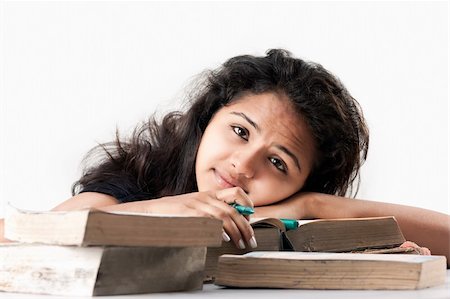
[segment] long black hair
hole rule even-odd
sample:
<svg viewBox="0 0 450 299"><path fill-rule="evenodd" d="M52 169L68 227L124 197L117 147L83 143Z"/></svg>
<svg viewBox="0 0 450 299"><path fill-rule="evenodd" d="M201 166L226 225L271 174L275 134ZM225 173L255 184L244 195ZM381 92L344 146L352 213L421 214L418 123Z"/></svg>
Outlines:
<svg viewBox="0 0 450 299"><path fill-rule="evenodd" d="M202 135L213 115L222 107L230 103L244 93L258 94L271 91L282 92L287 96L306 122L315 140L318 155L311 173L302 190L318 192L343 196L353 191L352 186L367 155L369 140L368 130L360 106L338 79L319 64L292 57L287 50L273 49L268 51L266 56L243 55L231 58L216 70L209 71L198 86L202 86L194 98L190 99L190 108L185 112L176 111L168 114L159 122L154 115L146 122L137 127L129 138L121 139L117 133L115 142L102 144L90 151L85 159L85 165L82 176L72 187L72 193L75 194L97 184L110 185L123 190L124 197L120 201L128 201L148 199L197 191L195 172L195 159Z"/></svg>

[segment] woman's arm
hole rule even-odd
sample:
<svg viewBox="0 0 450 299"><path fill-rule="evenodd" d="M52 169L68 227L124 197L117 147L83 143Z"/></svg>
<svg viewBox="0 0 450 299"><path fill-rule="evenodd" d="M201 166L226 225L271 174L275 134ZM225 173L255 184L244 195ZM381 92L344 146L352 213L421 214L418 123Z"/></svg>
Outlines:
<svg viewBox="0 0 450 299"><path fill-rule="evenodd" d="M100 208L106 206L117 204L118 202L114 197L107 195L99 193L91 192L85 192L77 195L67 200L55 207L52 211L63 211L76 210L88 208ZM4 237L4 219L0 219L0 243L5 243L11 241Z"/></svg>
<svg viewBox="0 0 450 299"><path fill-rule="evenodd" d="M316 218L341 218L362 217L395 216L406 239L417 243L430 249L432 254L446 256L448 265L450 265L450 216L446 214L420 208L396 204L346 198L318 193L300 193L288 199L272 206L256 207L256 216L269 216L281 218L307 219Z"/></svg>
<svg viewBox="0 0 450 299"><path fill-rule="evenodd" d="M237 247L244 249L247 245L254 249L257 246L253 230L248 221L248 217L240 215L229 203L238 203L247 206L252 206L252 202L248 198L244 191L239 188L230 188L214 192L198 192L166 197L157 199L137 201L125 203L121 203L115 198L111 196L94 192L87 192L76 195L55 207L52 211L63 211L76 210L90 208L97 208L106 211L116 211L146 213L167 214L185 216L192 216L211 217L222 220L225 232L224 237L225 241L233 240ZM0 241L5 242L3 229L4 225L3 219L0 222Z"/></svg>
<svg viewBox="0 0 450 299"><path fill-rule="evenodd" d="M101 208L106 206L115 205L119 203L117 199L109 195L104 194L95 192L85 192L74 196L71 198L63 202L51 210L54 211L62 211L77 210L91 208Z"/></svg>
<svg viewBox="0 0 450 299"><path fill-rule="evenodd" d="M249 248L255 248L257 245L253 230L248 221L248 216L244 216L238 213L229 203L238 203L245 206L254 206L245 192L240 188L236 187L217 191L218 192L196 192L148 200L138 201L101 207L101 209L107 211L120 211L152 213L204 217L211 217L222 220L224 231L223 237L225 241L233 241L237 247L242 249Z"/></svg>

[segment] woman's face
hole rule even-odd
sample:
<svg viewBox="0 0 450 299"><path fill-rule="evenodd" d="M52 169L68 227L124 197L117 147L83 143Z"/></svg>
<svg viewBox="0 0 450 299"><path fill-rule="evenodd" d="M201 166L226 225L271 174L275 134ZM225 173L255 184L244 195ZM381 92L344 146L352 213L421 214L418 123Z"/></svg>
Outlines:
<svg viewBox="0 0 450 299"><path fill-rule="evenodd" d="M297 114L286 96L271 92L260 94L250 94L243 96L220 110L214 115L203 134L197 155L195 168L197 183L199 191L215 191L227 188L240 187L245 191L256 206L268 205L283 200L301 189L311 171L315 156L314 140L306 124Z"/></svg>

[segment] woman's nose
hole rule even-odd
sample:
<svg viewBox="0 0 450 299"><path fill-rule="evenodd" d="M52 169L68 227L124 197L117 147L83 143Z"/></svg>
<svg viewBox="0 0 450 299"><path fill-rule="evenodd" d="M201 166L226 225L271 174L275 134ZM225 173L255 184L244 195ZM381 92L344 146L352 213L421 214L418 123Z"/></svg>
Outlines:
<svg viewBox="0 0 450 299"><path fill-rule="evenodd" d="M256 153L253 153L255 152L249 150L245 151L239 150L240 151L235 151L232 156L231 163L236 175L242 176L246 178L251 178L254 176L256 167L255 162L256 164Z"/></svg>

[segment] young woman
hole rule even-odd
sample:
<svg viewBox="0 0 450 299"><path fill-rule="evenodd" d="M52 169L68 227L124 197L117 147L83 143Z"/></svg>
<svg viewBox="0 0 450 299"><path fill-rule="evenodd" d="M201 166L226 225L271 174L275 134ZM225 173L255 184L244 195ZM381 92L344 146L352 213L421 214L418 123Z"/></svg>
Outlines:
<svg viewBox="0 0 450 299"><path fill-rule="evenodd" d="M161 122L152 119L137 128L130 138L101 145L90 152L85 160L86 166L82 176L73 186L73 197L58 206L54 210L68 210L95 207L110 211L127 211L213 217L223 220L224 240L232 240L239 248L258 247L247 218L240 215L228 204L235 202L255 208L255 216L267 216L285 218L319 218L360 217L394 215L407 238L431 249L434 254L449 255L450 217L445 214L412 207L346 198L356 194L351 186L356 186L360 167L366 158L369 141L368 130L360 107L339 80L318 64L294 58L285 50L270 50L265 57L257 57L248 55L231 58L218 69L210 72L192 100L190 108L185 112L174 112L165 116ZM425 255L428 251L409 242L406 246L415 246Z"/></svg>

